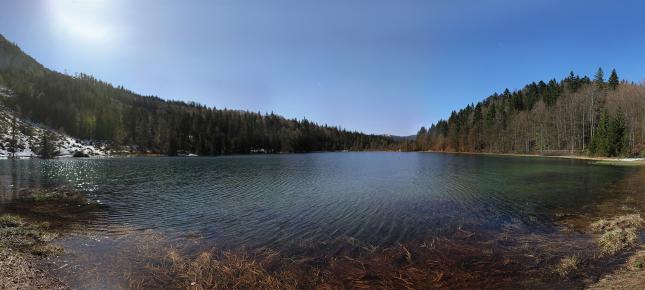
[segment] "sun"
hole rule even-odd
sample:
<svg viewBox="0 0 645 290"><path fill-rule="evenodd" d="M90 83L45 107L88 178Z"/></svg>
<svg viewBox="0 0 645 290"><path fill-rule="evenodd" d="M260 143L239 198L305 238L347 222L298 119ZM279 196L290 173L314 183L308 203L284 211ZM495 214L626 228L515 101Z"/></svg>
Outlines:
<svg viewBox="0 0 645 290"><path fill-rule="evenodd" d="M47 11L51 19L51 29L72 41L87 45L98 46L110 43L114 38L116 33L114 23L111 17L113 9L111 6L112 1L98 0L51 0L47 2Z"/></svg>

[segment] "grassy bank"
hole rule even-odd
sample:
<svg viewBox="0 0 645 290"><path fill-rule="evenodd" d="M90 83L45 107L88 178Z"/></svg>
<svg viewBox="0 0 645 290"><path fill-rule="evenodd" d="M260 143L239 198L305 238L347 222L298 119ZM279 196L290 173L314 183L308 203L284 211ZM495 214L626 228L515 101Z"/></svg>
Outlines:
<svg viewBox="0 0 645 290"><path fill-rule="evenodd" d="M0 289L33 289L37 288L54 289L66 289L67 287L62 282L48 274L40 267L39 262L43 257L60 255L63 251L61 247L56 246L50 243L53 239L57 238L58 234L49 230L47 223L33 223L25 221L22 217L15 215L5 214L0 216Z"/></svg>
<svg viewBox="0 0 645 290"><path fill-rule="evenodd" d="M62 247L51 242L68 233L74 221L78 221L91 210L96 208L95 204L90 204L81 193L62 190L37 190L26 193L22 193L20 198L14 201L11 207L11 213L0 214L0 289L69 289L67 285L57 278L50 274L43 262L50 258L61 255L65 252Z"/></svg>

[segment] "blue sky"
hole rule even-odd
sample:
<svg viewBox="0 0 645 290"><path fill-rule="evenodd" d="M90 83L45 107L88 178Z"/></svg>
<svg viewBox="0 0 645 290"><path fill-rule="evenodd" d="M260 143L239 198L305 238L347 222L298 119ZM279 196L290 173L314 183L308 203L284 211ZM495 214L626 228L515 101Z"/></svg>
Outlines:
<svg viewBox="0 0 645 290"><path fill-rule="evenodd" d="M278 113L290 118L302 118L370 133L415 134L419 127L449 116L450 112L505 88L516 89L531 81L564 77L570 70L591 76L599 65L607 71L615 67L622 78L638 82L645 78L645 5L635 1L537 1L327 0L222 0L218 1L116 0L0 0L0 32L46 66L62 72L84 72L139 93L168 99L193 100L210 106Z"/></svg>

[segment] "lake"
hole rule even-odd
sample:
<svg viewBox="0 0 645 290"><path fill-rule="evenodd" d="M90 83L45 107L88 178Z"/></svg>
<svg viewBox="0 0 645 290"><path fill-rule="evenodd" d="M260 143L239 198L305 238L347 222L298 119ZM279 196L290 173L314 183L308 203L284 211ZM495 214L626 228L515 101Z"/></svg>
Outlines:
<svg viewBox="0 0 645 290"><path fill-rule="evenodd" d="M641 169L593 165L586 161L548 158L424 153L326 153L175 158L168 157L140 158L32 160L0 160L0 187L4 193L0 199L0 211L11 209L12 199L24 189L34 188L65 187L84 192L93 201L105 206L86 223L88 228L108 240L123 234L125 228L130 232L155 232L171 243L180 243L192 237L199 237L199 241L223 248L272 249L288 252L303 245L331 244L340 238L349 238L365 245L384 247L426 240L436 237L453 237L456 232L482 233L479 237L483 240L502 232L511 225L526 234L552 235L562 227L555 222L562 212L572 213L585 211L589 206L614 197L613 185ZM104 254L123 249L124 244L104 242L100 249ZM66 242L68 247L80 244L79 239ZM332 247L325 251L339 251Z"/></svg>

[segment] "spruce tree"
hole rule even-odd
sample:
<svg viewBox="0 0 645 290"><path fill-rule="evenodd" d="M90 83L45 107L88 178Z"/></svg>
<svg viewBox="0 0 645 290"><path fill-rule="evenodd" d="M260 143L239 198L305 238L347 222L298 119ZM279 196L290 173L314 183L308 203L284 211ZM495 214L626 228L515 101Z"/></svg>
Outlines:
<svg viewBox="0 0 645 290"><path fill-rule="evenodd" d="M608 156L610 152L609 139L609 120L607 111L606 109L601 112L599 120L597 124L590 148L591 155L604 156Z"/></svg>
<svg viewBox="0 0 645 290"><path fill-rule="evenodd" d="M598 89L600 89L604 88L604 72L602 68L600 66L594 76L594 82L596 85Z"/></svg>
<svg viewBox="0 0 645 290"><path fill-rule="evenodd" d="M613 69L608 80L608 87L610 90L614 90L618 87L619 83L619 79L615 69Z"/></svg>
<svg viewBox="0 0 645 290"><path fill-rule="evenodd" d="M18 138L18 127L17 118L15 114L12 117L10 128L11 129L11 133L9 142L8 147L8 152L10 153L10 157L14 158L16 153L18 152L19 141Z"/></svg>
<svg viewBox="0 0 645 290"><path fill-rule="evenodd" d="M620 107L617 112L615 117L611 121L609 127L608 146L609 144L609 155L612 156L626 155L628 150L626 136L626 126L625 115Z"/></svg>
<svg viewBox="0 0 645 290"><path fill-rule="evenodd" d="M45 159L49 159L53 158L59 154L57 149L58 145L58 141L55 135L48 131L43 131L40 142L37 149L39 157Z"/></svg>

